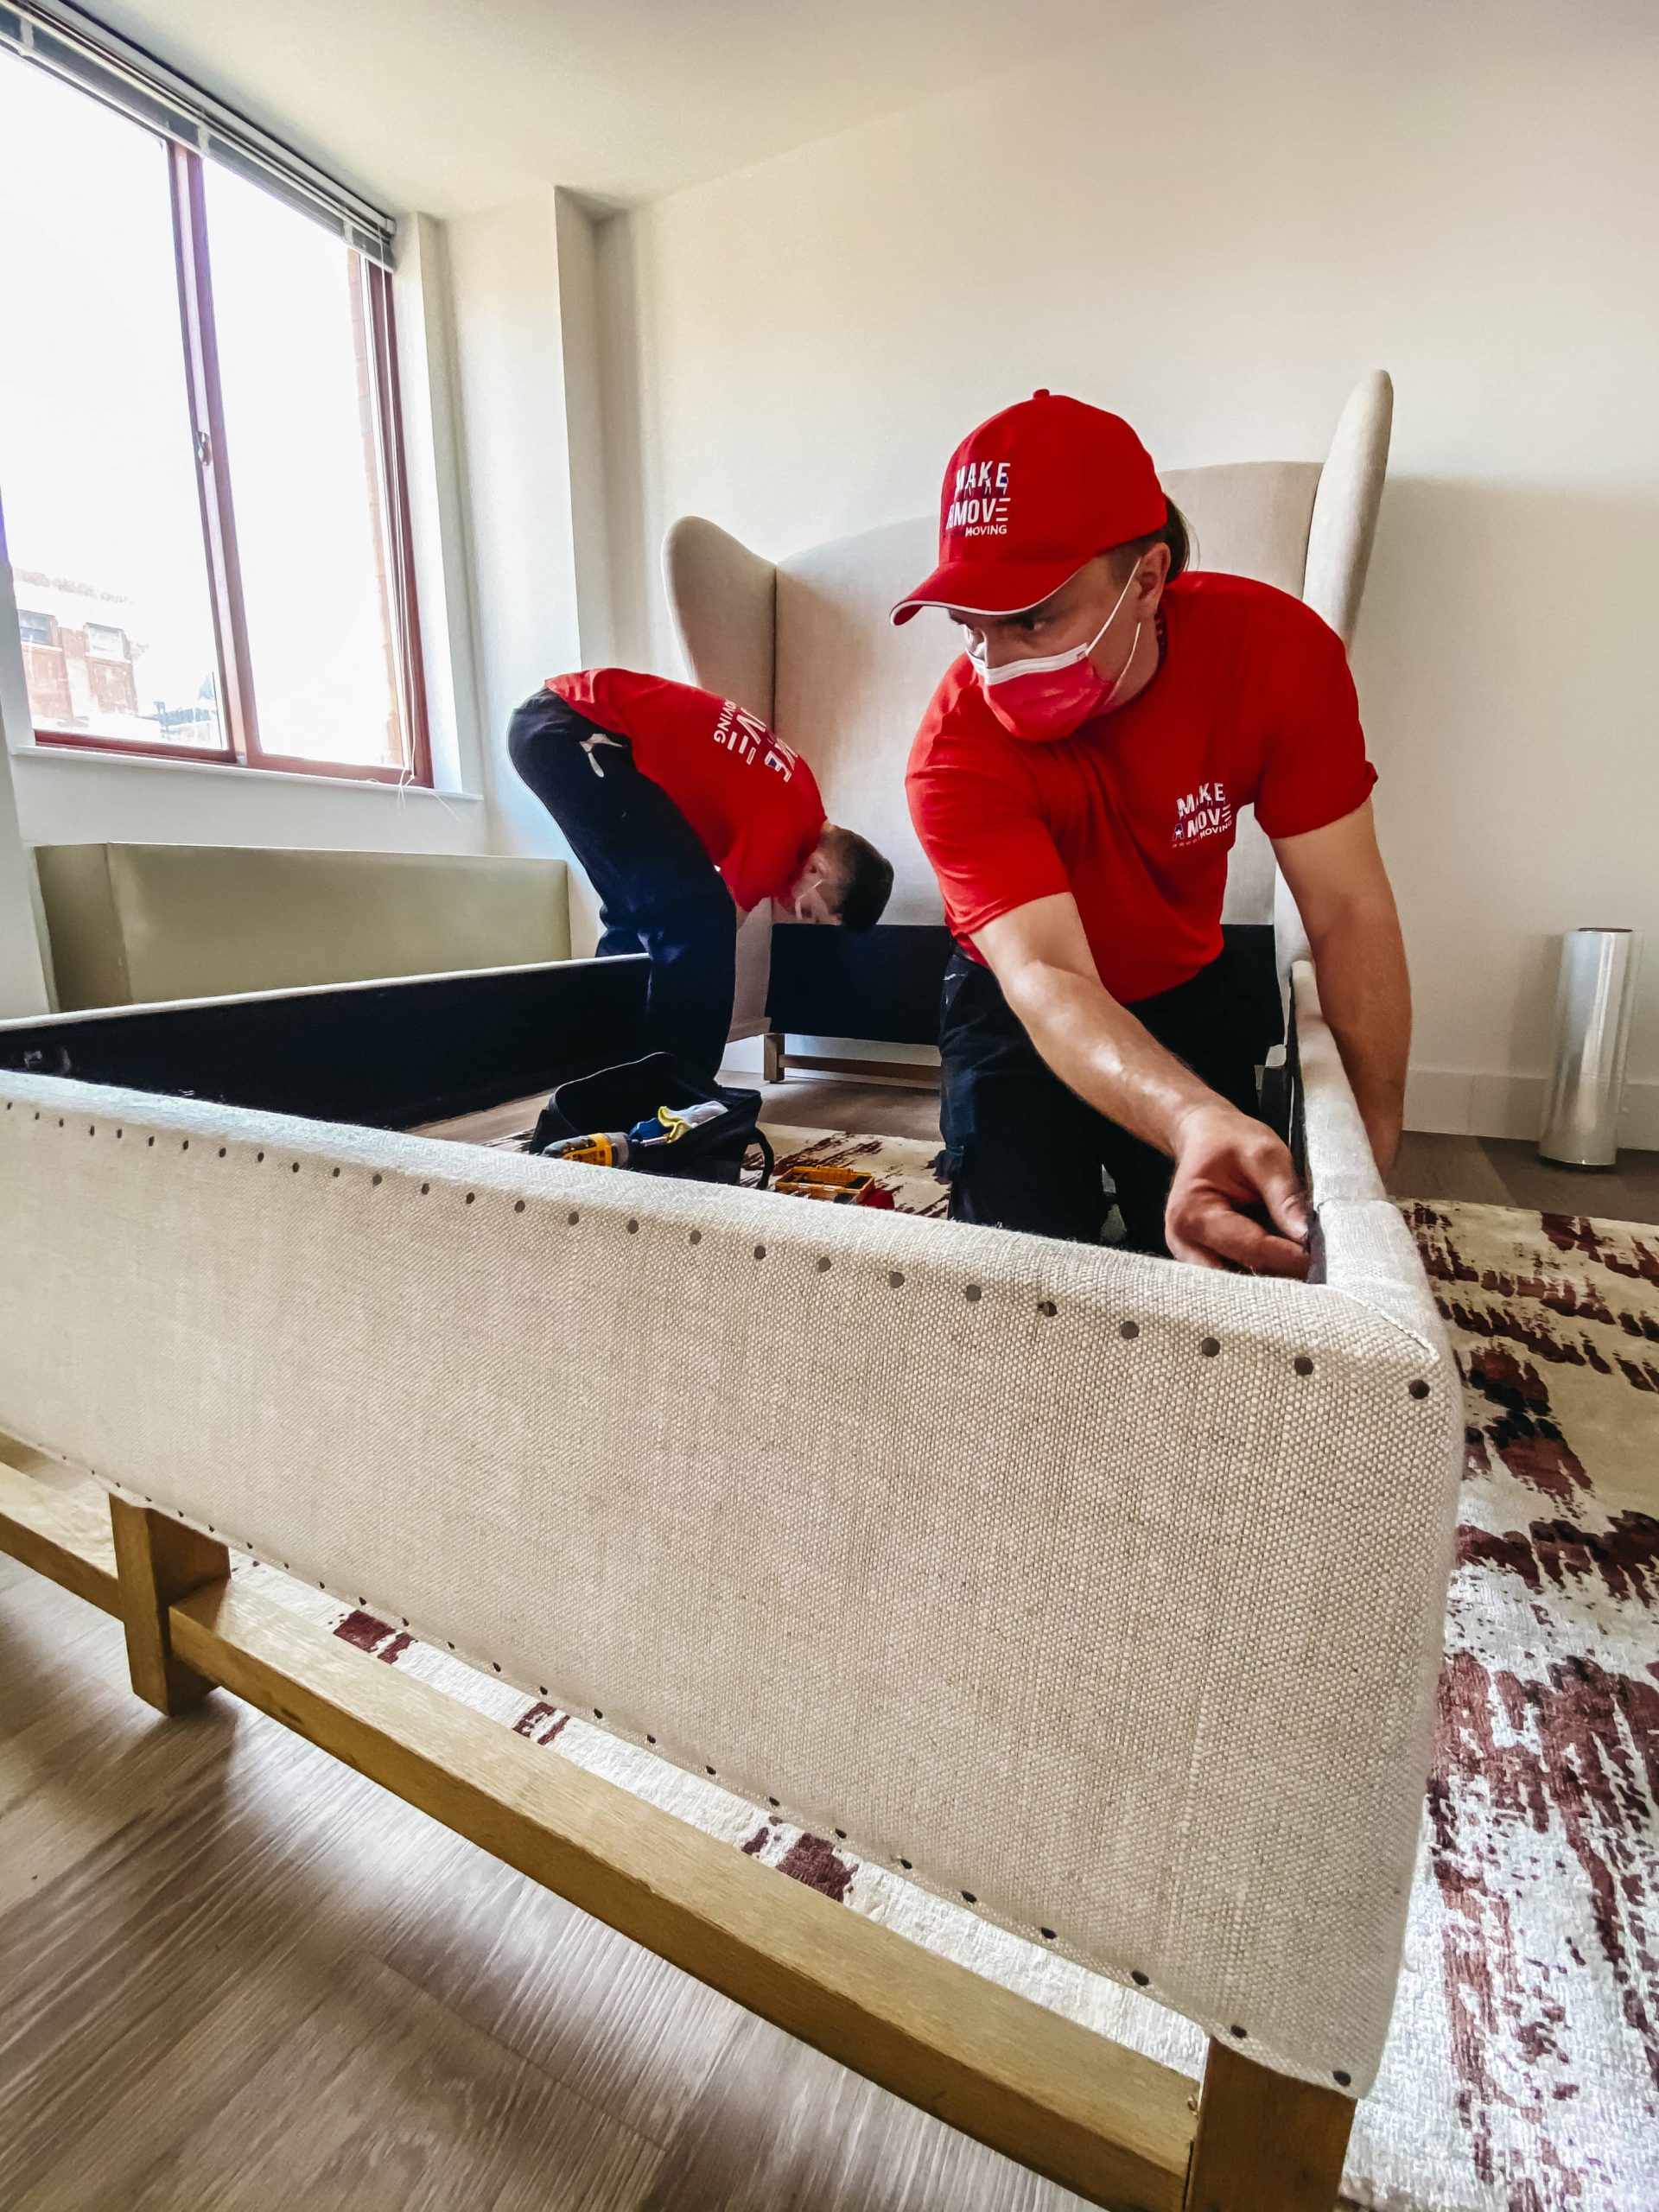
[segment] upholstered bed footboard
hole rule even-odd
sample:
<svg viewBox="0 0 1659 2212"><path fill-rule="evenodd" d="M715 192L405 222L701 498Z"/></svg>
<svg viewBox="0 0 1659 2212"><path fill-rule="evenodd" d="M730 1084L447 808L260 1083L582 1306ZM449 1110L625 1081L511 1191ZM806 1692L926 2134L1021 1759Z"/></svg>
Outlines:
<svg viewBox="0 0 1659 2212"><path fill-rule="evenodd" d="M89 1466L108 1484L326 1586L747 1794L1162 2000L1278 2070L1358 2094L1374 2074L1390 2010L1418 1824L1455 1485L1456 1380L1409 1239L1352 1146L1357 1122L1305 973L1298 993L1307 1154L1323 1226L1325 1281L1296 1287L912 1217L822 1207L45 1077L0 1074L0 1427Z"/></svg>

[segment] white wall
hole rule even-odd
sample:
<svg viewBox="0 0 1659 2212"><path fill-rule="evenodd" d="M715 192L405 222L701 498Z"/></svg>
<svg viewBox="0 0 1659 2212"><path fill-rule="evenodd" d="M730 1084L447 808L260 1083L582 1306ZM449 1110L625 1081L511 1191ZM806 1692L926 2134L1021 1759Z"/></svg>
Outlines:
<svg viewBox="0 0 1659 2212"><path fill-rule="evenodd" d="M45 1012L49 1001L45 948L46 940L38 882L33 856L22 834L12 772L11 744L26 739L29 732L29 714L11 569L0 514L0 1020Z"/></svg>
<svg viewBox="0 0 1659 2212"><path fill-rule="evenodd" d="M613 592L620 657L677 671L656 558L664 528L680 512L706 513L770 555L932 505L945 455L976 419L1044 384L1125 412L1163 464L1319 454L1352 381L1381 365L1398 386L1393 470L1354 661L1381 782L1378 815L1403 911L1419 1003L1411 1116L1415 1125L1531 1135L1549 1042L1555 939L1574 923L1636 925L1651 943L1633 1046L1629 1141L1659 1145L1659 868L1655 867L1659 571L1659 22L1643 4L1325 0L1121 8L1098 43L612 219L601 232Z"/></svg>
<svg viewBox="0 0 1659 2212"><path fill-rule="evenodd" d="M570 196L551 190L445 225L454 330L456 381L464 449L465 504L474 588L483 779L496 850L562 854L567 850L551 819L512 772L504 747L511 712L549 676L611 658L609 575L600 442L594 228L589 217ZM579 950L588 949L594 921L585 883L573 880L573 931Z"/></svg>
<svg viewBox="0 0 1659 2212"><path fill-rule="evenodd" d="M23 836L29 844L111 841L298 847L340 850L478 853L490 849L485 807L476 793L442 792L325 777L106 756L54 747L34 747L11 758Z"/></svg>

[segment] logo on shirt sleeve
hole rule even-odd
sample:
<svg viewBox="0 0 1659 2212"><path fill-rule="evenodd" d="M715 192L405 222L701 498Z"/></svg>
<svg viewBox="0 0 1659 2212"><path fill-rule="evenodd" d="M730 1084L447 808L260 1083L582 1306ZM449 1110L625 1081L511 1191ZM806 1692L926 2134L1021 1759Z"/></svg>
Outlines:
<svg viewBox="0 0 1659 2212"><path fill-rule="evenodd" d="M1182 848L1211 837L1228 835L1233 829L1234 813L1223 781L1217 779L1200 784L1193 792L1178 798L1172 843L1174 848Z"/></svg>
<svg viewBox="0 0 1659 2212"><path fill-rule="evenodd" d="M714 744L729 750L747 765L760 765L780 773L786 781L791 779L799 755L775 735L765 723L729 700L724 701L712 734Z"/></svg>
<svg viewBox="0 0 1659 2212"><path fill-rule="evenodd" d="M944 525L946 532L959 531L967 537L1008 534L1010 505L1009 491L1011 468L1008 461L968 461L957 467Z"/></svg>

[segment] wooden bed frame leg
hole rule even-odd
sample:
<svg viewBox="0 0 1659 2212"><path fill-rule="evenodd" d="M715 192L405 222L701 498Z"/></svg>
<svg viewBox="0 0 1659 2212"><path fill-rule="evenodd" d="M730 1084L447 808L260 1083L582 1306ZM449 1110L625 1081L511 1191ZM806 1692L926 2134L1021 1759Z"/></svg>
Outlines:
<svg viewBox="0 0 1659 2212"><path fill-rule="evenodd" d="M231 1569L226 1546L157 1512L111 1495L110 1503L120 1604L133 1690L162 1713L171 1715L200 1705L215 1684L176 1658L171 1650L168 1619L170 1605L207 1583L226 1579Z"/></svg>
<svg viewBox="0 0 1659 2212"><path fill-rule="evenodd" d="M763 1037L763 1080L769 1084L781 1083L785 1078L786 1064L785 1037L780 1033L767 1032Z"/></svg>
<svg viewBox="0 0 1659 2212"><path fill-rule="evenodd" d="M1185 2212L1332 2212L1338 2196L1355 2101L1337 2089L1313 2086L1272 2070L1212 2039L1199 2094L1197 2128L1188 2176Z"/></svg>

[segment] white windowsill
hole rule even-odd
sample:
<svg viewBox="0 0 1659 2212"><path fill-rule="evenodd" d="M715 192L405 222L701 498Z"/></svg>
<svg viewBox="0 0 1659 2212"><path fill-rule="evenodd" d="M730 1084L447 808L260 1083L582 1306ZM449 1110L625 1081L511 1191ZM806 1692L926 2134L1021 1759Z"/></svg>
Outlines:
<svg viewBox="0 0 1659 2212"><path fill-rule="evenodd" d="M482 794L472 791L436 788L414 783L396 784L382 780L287 770L233 766L219 761L177 760L73 747L58 747L26 743L9 747L13 760L29 760L181 772L188 776L238 777L253 786L264 780L337 790L377 792L394 798L482 804Z"/></svg>

